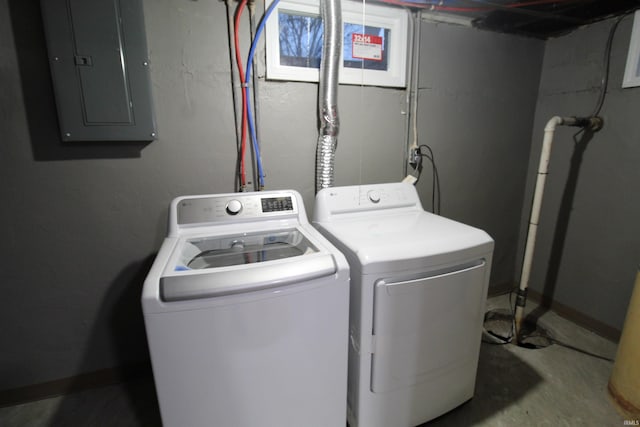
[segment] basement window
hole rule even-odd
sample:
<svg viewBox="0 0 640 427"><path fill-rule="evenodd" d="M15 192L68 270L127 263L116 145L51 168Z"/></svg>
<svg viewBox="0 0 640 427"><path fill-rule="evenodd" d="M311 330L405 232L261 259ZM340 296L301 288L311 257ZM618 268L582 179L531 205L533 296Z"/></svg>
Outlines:
<svg viewBox="0 0 640 427"><path fill-rule="evenodd" d="M635 11L634 18L629 48L622 87L624 88L640 86L640 11Z"/></svg>
<svg viewBox="0 0 640 427"><path fill-rule="evenodd" d="M405 87L408 38L408 12L403 9L367 4L343 0L342 5L343 35L343 46L339 74L339 82L345 84ZM318 1L308 0L281 0L266 25L267 78L277 80L304 81L318 82L319 78L319 69L322 51L323 33L323 25L320 17Z"/></svg>

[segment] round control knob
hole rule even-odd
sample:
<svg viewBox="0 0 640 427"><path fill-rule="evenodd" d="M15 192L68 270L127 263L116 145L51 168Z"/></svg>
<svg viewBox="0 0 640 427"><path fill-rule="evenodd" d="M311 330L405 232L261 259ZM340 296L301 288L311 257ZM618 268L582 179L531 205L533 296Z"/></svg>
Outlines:
<svg viewBox="0 0 640 427"><path fill-rule="evenodd" d="M239 200L234 199L230 201L229 201L226 208L226 212L230 215L235 215L239 213L242 209L242 204Z"/></svg>
<svg viewBox="0 0 640 427"><path fill-rule="evenodd" d="M367 193L367 194L370 201L374 203L378 203L380 200L380 195L377 190L372 190Z"/></svg>
<svg viewBox="0 0 640 427"><path fill-rule="evenodd" d="M230 248L234 251L242 251L244 248L244 241L240 240L233 240L230 244Z"/></svg>

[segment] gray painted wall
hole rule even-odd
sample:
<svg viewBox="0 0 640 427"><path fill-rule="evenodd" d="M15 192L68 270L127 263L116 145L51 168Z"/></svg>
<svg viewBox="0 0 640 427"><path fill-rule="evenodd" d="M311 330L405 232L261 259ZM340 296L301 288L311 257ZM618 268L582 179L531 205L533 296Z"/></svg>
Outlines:
<svg viewBox="0 0 640 427"><path fill-rule="evenodd" d="M4 202L0 217L5 229L0 245L2 296L0 300L0 391L148 359L139 301L141 286L153 256L165 234L167 207L173 197L187 194L232 192L236 157L225 8L224 3L184 0L144 1L159 139L147 145L115 144L64 144L60 141L37 0L0 0L0 131L0 196ZM530 140L530 122L543 43L460 28L424 24L421 105L421 134L435 149L443 180L443 213L486 229L497 239L496 278L510 280L515 264L511 261L517 224L506 218L520 209L523 177ZM339 94L342 125L336 165L338 185L395 181L402 179L405 130L405 93L398 89L342 87ZM262 142L268 188L294 188L302 193L309 213L313 209L317 84L262 82L260 96ZM428 208L428 179L420 182L420 192ZM503 126L505 113L519 118Z"/></svg>
<svg viewBox="0 0 640 427"><path fill-rule="evenodd" d="M494 287L513 286L514 270L508 266L514 264L519 234L519 217L523 200L523 187L526 179L525 170L529 155L530 139L544 45L543 41L448 25L437 25L424 23L421 32L419 114L420 143L429 144L434 152L440 177L442 196L442 215L486 230L495 240L494 257L491 282ZM429 166L426 162L423 176L417 185L425 208L430 209L432 180Z"/></svg>
<svg viewBox="0 0 640 427"><path fill-rule="evenodd" d="M613 43L609 86L601 113L606 126L588 142L576 145L572 138L577 129L562 127L557 130L551 156L530 285L537 292L545 290L557 301L613 328L621 329L632 288L640 253L640 153L638 118L640 107L640 88L621 89L621 85L633 18L629 16L620 24ZM566 36L548 41L546 45L529 165L526 201L530 200L542 142L544 126L552 116L591 115L598 97L605 46L613 20L607 20L578 30ZM523 208L521 254L524 243L526 220L530 207L528 202Z"/></svg>

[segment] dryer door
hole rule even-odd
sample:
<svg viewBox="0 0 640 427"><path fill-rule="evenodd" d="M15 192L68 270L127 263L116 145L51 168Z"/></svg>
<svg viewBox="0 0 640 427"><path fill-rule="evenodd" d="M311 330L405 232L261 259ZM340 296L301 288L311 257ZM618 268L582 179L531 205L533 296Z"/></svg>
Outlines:
<svg viewBox="0 0 640 427"><path fill-rule="evenodd" d="M434 271L412 279L397 281L390 279L379 280L375 285L375 294L373 327L374 339L371 386L372 392L383 392L418 384L472 362L477 363L478 353L486 292L485 281L486 264L483 259L473 263L445 270Z"/></svg>

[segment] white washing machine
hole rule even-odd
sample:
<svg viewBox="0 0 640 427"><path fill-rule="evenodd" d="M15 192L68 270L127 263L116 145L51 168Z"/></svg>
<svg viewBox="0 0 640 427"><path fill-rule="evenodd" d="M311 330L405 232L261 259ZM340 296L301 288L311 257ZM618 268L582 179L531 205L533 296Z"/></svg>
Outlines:
<svg viewBox="0 0 640 427"><path fill-rule="evenodd" d="M473 396L481 338L482 323L492 259L493 241L484 231L423 211L416 189L408 183L327 188L317 194L313 221L315 226L346 255L351 271L349 369L348 380L348 419L351 427L410 427L426 422L458 406Z"/></svg>
<svg viewBox="0 0 640 427"><path fill-rule="evenodd" d="M346 414L349 272L345 257L309 224L300 195L293 191L268 192L179 197L171 203L169 231L144 284L142 303L149 347L162 420L165 427L223 427L344 426Z"/></svg>

